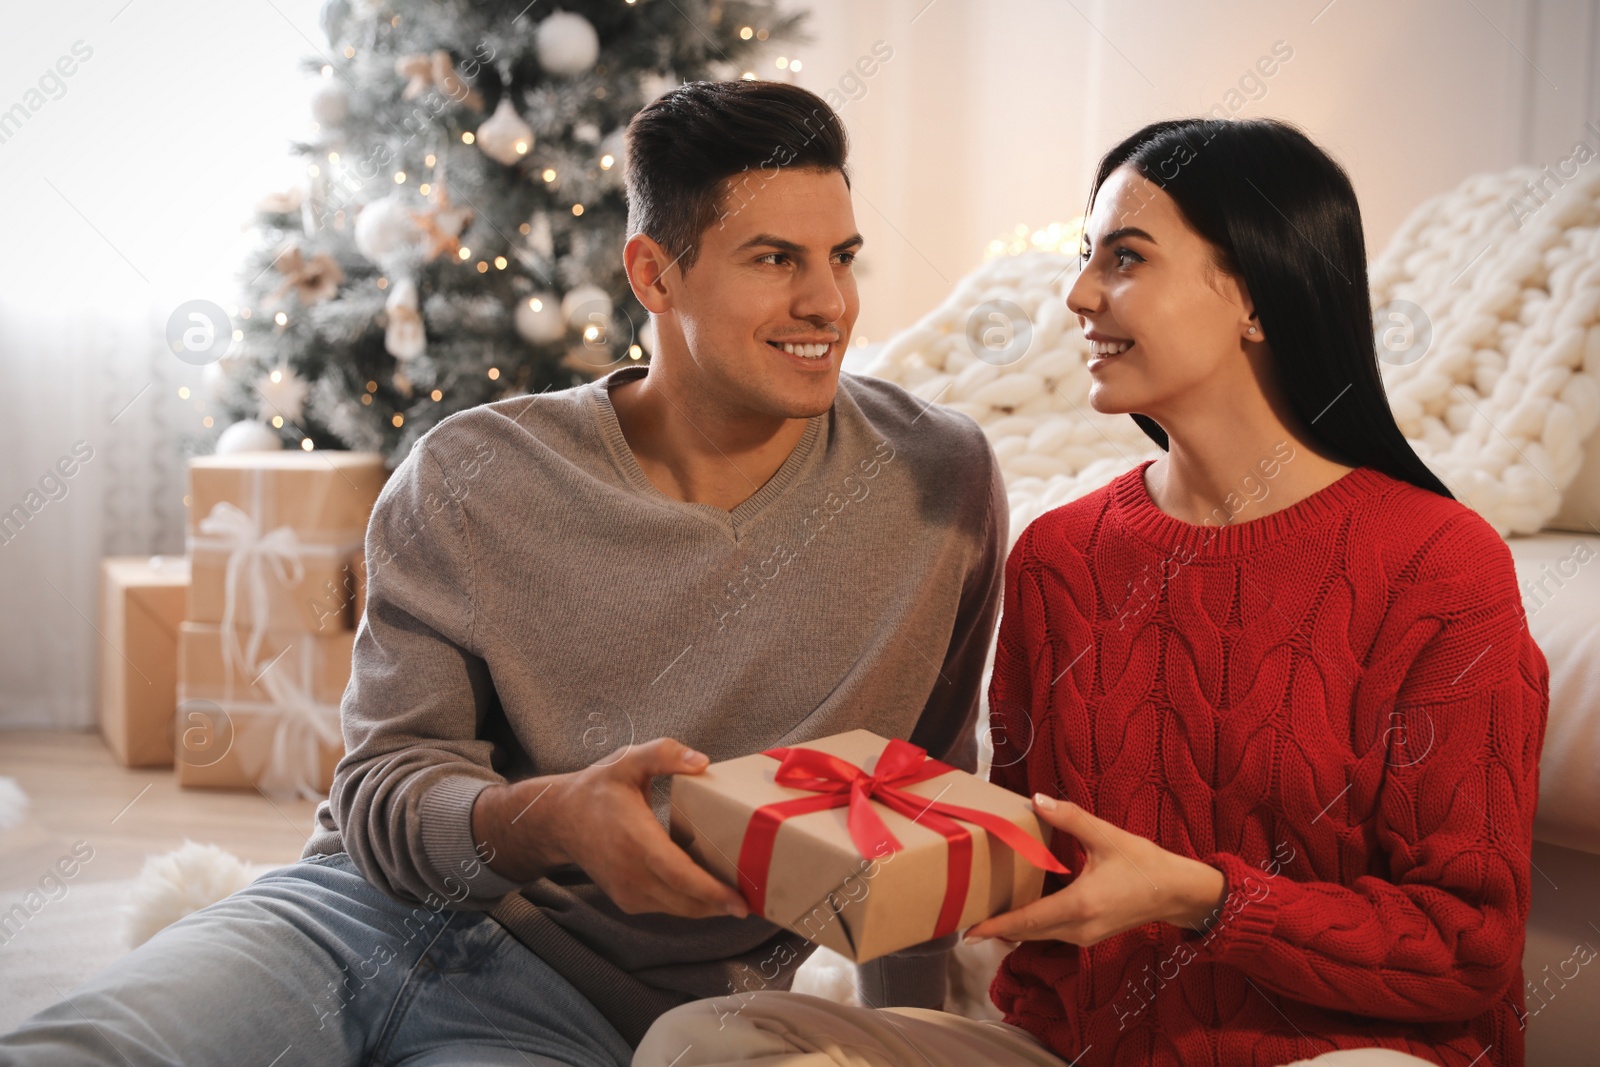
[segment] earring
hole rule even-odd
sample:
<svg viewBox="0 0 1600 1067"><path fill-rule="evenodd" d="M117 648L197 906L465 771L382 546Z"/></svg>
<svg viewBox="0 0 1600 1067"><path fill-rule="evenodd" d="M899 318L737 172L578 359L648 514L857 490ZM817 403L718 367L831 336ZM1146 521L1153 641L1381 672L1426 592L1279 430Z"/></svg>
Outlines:
<svg viewBox="0 0 1600 1067"><path fill-rule="evenodd" d="M1248 328L1248 333L1253 334L1257 334L1257 329L1254 325Z"/></svg>

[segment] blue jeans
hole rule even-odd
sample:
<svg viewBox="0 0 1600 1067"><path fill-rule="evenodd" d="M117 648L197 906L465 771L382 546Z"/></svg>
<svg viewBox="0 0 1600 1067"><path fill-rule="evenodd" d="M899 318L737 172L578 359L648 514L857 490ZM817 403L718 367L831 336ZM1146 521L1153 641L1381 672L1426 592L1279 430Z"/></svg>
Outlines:
<svg viewBox="0 0 1600 1067"><path fill-rule="evenodd" d="M517 1064L627 1067L633 1051L594 1006L485 912L428 909L394 900L371 885L343 852L271 870L244 889L175 923L83 984L62 1002L43 1010L0 1039L0 1064L40 1064L329 1065Z"/></svg>

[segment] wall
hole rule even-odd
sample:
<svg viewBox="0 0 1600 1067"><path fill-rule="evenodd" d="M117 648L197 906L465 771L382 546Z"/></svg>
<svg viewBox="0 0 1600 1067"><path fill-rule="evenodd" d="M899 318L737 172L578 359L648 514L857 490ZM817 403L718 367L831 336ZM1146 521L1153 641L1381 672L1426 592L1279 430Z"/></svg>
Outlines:
<svg viewBox="0 0 1600 1067"><path fill-rule="evenodd" d="M1369 249L1375 255L1415 205L1475 172L1558 161L1584 133L1585 119L1600 119L1600 2L1592 0L1209 0L1204 4L1157 0L814 0L815 42L792 50L805 61L796 81L816 91L840 91L839 78L880 39L895 53L841 110L853 137L857 217L868 243L862 266L863 309L857 334L881 341L938 303L954 281L980 262L985 244L1023 222L1034 227L1080 215L1094 164L1104 150L1145 122L1224 107L1241 116L1286 118L1299 124L1348 168L1363 205ZM1269 77L1251 81L1252 67L1280 41L1294 54Z"/></svg>

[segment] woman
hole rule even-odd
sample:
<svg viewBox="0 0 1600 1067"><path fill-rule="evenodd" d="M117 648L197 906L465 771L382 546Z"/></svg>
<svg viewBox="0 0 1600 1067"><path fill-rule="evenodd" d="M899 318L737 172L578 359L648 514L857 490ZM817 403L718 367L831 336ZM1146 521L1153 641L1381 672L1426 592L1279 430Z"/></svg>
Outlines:
<svg viewBox="0 0 1600 1067"><path fill-rule="evenodd" d="M1376 363L1359 212L1346 174L1297 130L1278 122L1187 120L1149 125L1110 151L1098 166L1087 219L1084 265L1067 298L1094 347L1090 401L1099 412L1129 412L1166 453L1030 524L1009 556L990 702L996 739L993 780L1033 796L1069 876L1050 876L1041 901L972 927L967 938L1018 941L990 988L1006 1022L985 1024L916 1009L874 1013L773 993L744 1008L730 1034L694 1022L693 1004L663 1017L636 1059L694 1044L678 1066L757 1056L771 1064L813 1048L807 1063L956 1062L1110 1064L1522 1064L1523 942L1539 755L1548 704L1548 669L1526 626L1509 551L1490 526L1450 494L1413 453L1388 411Z"/></svg>

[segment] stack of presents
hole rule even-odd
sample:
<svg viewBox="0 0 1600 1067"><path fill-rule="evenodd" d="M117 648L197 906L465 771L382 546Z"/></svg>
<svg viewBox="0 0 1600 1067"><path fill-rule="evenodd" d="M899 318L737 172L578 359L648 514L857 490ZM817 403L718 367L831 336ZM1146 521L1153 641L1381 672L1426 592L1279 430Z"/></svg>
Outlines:
<svg viewBox="0 0 1600 1067"><path fill-rule="evenodd" d="M189 468L187 558L109 558L102 564L102 732L113 753L126 767L172 767L182 786L244 788L311 797L325 796L342 749L338 707L350 675L355 626L364 610L365 568L362 553L366 525L388 471L376 452L247 452L193 459Z"/></svg>

